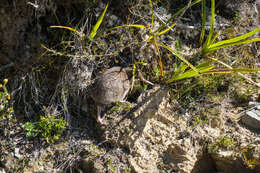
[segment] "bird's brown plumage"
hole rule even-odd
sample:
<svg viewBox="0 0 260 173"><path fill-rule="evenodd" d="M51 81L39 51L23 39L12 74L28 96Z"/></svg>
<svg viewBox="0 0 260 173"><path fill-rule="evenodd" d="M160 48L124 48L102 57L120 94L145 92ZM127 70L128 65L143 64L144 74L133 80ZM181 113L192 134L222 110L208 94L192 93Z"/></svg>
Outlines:
<svg viewBox="0 0 260 173"><path fill-rule="evenodd" d="M125 98L130 88L130 81L125 70L126 69L124 69L120 67L114 67L105 71L102 75L98 76L96 80L92 86L91 92L91 96L96 103L99 104L104 105L108 105L114 102L123 101Z"/></svg>
<svg viewBox="0 0 260 173"><path fill-rule="evenodd" d="M99 76L97 78L91 87L90 94L92 98L95 102L97 105L97 121L102 124L103 118L105 117L101 117L101 112L105 105L107 105L120 101L124 101L124 100L130 89L131 85L130 86L130 81L125 69L121 67L112 67Z"/></svg>
<svg viewBox="0 0 260 173"><path fill-rule="evenodd" d="M90 89L90 95L97 105L97 121L102 124L103 118L105 117L101 117L101 113L103 108L107 105L109 105L115 102L121 102L125 101L127 95L131 87L131 82L129 74L131 74L132 69L130 68L124 68L116 66L106 70L104 73L97 77ZM138 71L138 75L141 79L143 81L151 85L153 85L152 83L144 79L141 73L139 72Z"/></svg>

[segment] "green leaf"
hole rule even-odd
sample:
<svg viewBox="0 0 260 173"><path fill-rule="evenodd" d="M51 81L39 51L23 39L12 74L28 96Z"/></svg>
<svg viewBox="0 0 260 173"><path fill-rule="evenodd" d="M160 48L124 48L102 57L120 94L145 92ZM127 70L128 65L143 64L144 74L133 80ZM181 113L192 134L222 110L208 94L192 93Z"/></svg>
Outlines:
<svg viewBox="0 0 260 173"><path fill-rule="evenodd" d="M123 25L115 27L105 30L105 32L106 32L120 28L125 27L131 27L142 28L146 28L148 27L144 25L134 24L125 24L127 25Z"/></svg>
<svg viewBox="0 0 260 173"><path fill-rule="evenodd" d="M205 53L209 53L211 52L225 47L238 45L243 44L245 44L255 42L259 42L260 40L260 38L256 38L252 39L244 40L232 43L225 44L219 45L221 46L216 46L209 48L205 49Z"/></svg>
<svg viewBox="0 0 260 173"><path fill-rule="evenodd" d="M173 79L177 78L180 74L184 72L188 67L188 65L185 65L182 61L181 63L176 69L170 80Z"/></svg>
<svg viewBox="0 0 260 173"><path fill-rule="evenodd" d="M189 66L184 64L182 61L181 63L177 69L174 74L174 76L178 76L179 74L184 72Z"/></svg>
<svg viewBox="0 0 260 173"><path fill-rule="evenodd" d="M242 40L244 40L258 32L260 32L260 27L259 27L254 30L250 32L240 36L230 39L218 42L207 47L210 48L216 47L227 44L232 44L238 42Z"/></svg>
<svg viewBox="0 0 260 173"><path fill-rule="evenodd" d="M34 127L33 123L29 122L26 122L24 125L25 130L29 131L33 129Z"/></svg>
<svg viewBox="0 0 260 173"><path fill-rule="evenodd" d="M151 8L152 12L151 25L150 30L149 28L149 32L150 34L152 30L154 25L154 19L153 6L151 0L149 0L149 4Z"/></svg>
<svg viewBox="0 0 260 173"><path fill-rule="evenodd" d="M108 4L107 4L102 14L99 18L97 22L93 28L90 34L89 39L92 40L95 36L97 32L97 31L99 28L104 18L106 11L108 7Z"/></svg>
<svg viewBox="0 0 260 173"><path fill-rule="evenodd" d="M215 0L211 0L211 24L209 34L206 41L205 46L208 47L210 45L212 37L214 31L215 19Z"/></svg>
<svg viewBox="0 0 260 173"><path fill-rule="evenodd" d="M210 43L211 46L215 41L218 36L219 36L220 32L221 31L218 31L213 38Z"/></svg>
<svg viewBox="0 0 260 173"><path fill-rule="evenodd" d="M166 82L169 83L179 80L193 77L200 75L198 74L200 73L202 74L207 72L209 71L215 67L215 66L210 64L212 64L212 61L207 61L207 62L200 64L197 66L196 65L196 69L200 72L198 73L192 69L189 70L185 72L178 75L174 75L170 78L171 79Z"/></svg>
<svg viewBox="0 0 260 173"><path fill-rule="evenodd" d="M199 71L188 61L181 55L177 53L177 52L165 45L159 42L157 42L159 45L165 48L170 51L170 52L176 56L182 61L185 63L197 73L199 73Z"/></svg>
<svg viewBox="0 0 260 173"><path fill-rule="evenodd" d="M228 73L238 73L238 72L242 73L245 72L243 73L248 72L255 72L260 71L260 69L243 68L235 68L231 69L229 68L225 68L223 69L219 69L211 70L204 73L211 73L209 74L218 73L222 73L220 74L225 73L223 74Z"/></svg>
<svg viewBox="0 0 260 173"><path fill-rule="evenodd" d="M204 39L205 34L205 30L206 16L206 0L202 0L202 15L201 13L202 19L202 28L200 38L200 44L202 44Z"/></svg>
<svg viewBox="0 0 260 173"><path fill-rule="evenodd" d="M151 35L148 39L149 42L153 37L161 35L167 32L177 24L175 22L173 25L162 31L154 35Z"/></svg>
<svg viewBox="0 0 260 173"><path fill-rule="evenodd" d="M65 29L75 32L78 36L82 37L85 35L81 33L75 29L72 28L67 26L50 26L50 28L58 28Z"/></svg>

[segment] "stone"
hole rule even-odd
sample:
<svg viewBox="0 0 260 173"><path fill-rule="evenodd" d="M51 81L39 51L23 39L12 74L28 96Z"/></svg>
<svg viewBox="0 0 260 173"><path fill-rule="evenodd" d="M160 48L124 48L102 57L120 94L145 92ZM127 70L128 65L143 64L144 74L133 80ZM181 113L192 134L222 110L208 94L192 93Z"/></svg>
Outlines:
<svg viewBox="0 0 260 173"><path fill-rule="evenodd" d="M255 130L260 130L260 111L255 109L251 109L253 110L246 111L246 113L241 119L241 120L244 125L254 129Z"/></svg>

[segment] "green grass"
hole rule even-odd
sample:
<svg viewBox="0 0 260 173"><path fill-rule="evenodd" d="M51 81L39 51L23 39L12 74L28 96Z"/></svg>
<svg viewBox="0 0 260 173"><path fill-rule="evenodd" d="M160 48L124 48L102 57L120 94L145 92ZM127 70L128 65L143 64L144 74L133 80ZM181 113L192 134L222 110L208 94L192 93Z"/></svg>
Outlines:
<svg viewBox="0 0 260 173"><path fill-rule="evenodd" d="M259 71L259 69L245 68L244 67L238 68L234 68L226 64L217 57L213 56L213 52L226 47L239 45L242 44L248 44L254 42L260 41L260 38L256 38L250 39L250 37L260 31L260 27L248 33L235 37L229 39L216 42L216 41L219 36L218 33L214 35L215 19L215 0L211 0L211 19L210 30L207 36L205 30L206 15L206 0L196 0L188 4L170 17L165 23L160 25L156 30L152 32L154 25L154 20L153 5L152 0L149 0L150 9L152 13L151 20L151 25L147 26L138 24L127 24L107 29L104 31L107 32L122 28L130 27L131 28L139 28L146 29L149 36L146 42L150 42L154 47L155 54L159 55L158 56L158 60L160 75L160 79L167 83L172 83L179 80L196 77L201 75L210 74L222 73L223 74L232 73L236 73L242 76L242 73L254 72ZM202 10L201 14L202 18L202 27L200 37L200 42L202 46L200 50L195 53L194 57L199 60L199 62L195 62L194 65L187 60L180 52L172 49L168 46L156 40L157 37L167 34L177 23L179 18L184 14L187 9L198 3L201 3ZM165 79L165 66L169 66L163 63L160 47L161 47L167 50L174 56L181 60L184 64L179 64L177 70L172 72L172 74L169 78ZM99 29L104 18L106 12L108 8L108 3L103 12L96 23L93 27L91 32L88 37L91 41L97 34L101 37L102 33L98 34ZM78 31L70 27L64 26L52 26L52 28L61 28L69 30L73 32L77 35L81 37L86 37L85 34ZM217 64L221 64L223 67L219 69ZM178 44L180 45L181 41L179 40Z"/></svg>
<svg viewBox="0 0 260 173"><path fill-rule="evenodd" d="M220 150L232 150L235 146L235 142L231 137L227 136L224 136L220 137L215 141L208 146L208 147L210 150L210 151L214 153Z"/></svg>
<svg viewBox="0 0 260 173"><path fill-rule="evenodd" d="M27 122L24 124L24 128L26 131L26 137L29 139L31 139L35 137L41 137L39 138L43 141L45 141L48 143L53 143L59 139L62 133L65 129L67 126L67 122L62 119L64 118L58 118L53 114L48 113L45 115L41 115L39 121L31 122Z"/></svg>

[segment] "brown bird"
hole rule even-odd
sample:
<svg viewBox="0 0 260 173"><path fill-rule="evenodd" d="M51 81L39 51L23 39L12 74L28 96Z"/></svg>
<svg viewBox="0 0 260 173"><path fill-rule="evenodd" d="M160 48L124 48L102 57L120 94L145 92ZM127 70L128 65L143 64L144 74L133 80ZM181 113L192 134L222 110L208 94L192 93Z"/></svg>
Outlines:
<svg viewBox="0 0 260 173"><path fill-rule="evenodd" d="M103 124L103 120L105 118L100 115L102 111L105 106L115 102L125 102L126 97L131 87L131 81L132 69L130 68L124 68L116 66L109 69L104 72L104 73L97 77L90 89L90 95L97 105L97 121L101 124ZM147 83L153 85L152 83L144 79L141 73L139 72L138 71L138 76L142 81Z"/></svg>

